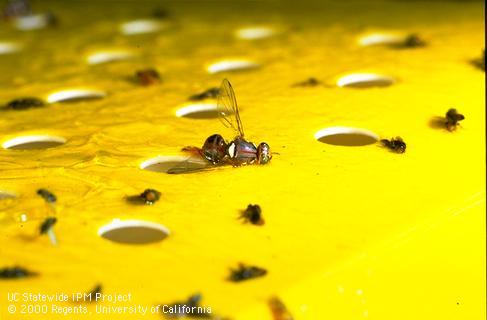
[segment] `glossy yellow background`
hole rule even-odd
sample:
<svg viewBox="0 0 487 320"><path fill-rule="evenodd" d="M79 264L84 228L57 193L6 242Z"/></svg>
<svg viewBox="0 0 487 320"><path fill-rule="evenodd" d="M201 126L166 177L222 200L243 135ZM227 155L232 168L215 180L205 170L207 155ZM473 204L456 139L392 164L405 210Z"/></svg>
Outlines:
<svg viewBox="0 0 487 320"><path fill-rule="evenodd" d="M485 74L470 63L484 48L483 2L421 2L395 1L302 3L299 7L286 2L168 3L171 28L156 34L126 37L118 33L119 22L149 16L155 2L64 3L51 1L36 4L39 11L51 10L60 17L58 28L22 33L2 23L0 39L20 41L25 49L17 54L0 56L0 103L24 96L46 97L53 91L73 87L88 87L107 91L105 99L73 103L59 103L26 111L2 111L0 115L0 143L24 134L50 134L65 137L68 143L53 149L22 151L0 149L0 189L17 193L17 199L0 200L0 267L20 265L41 274L36 278L0 281L0 319L24 319L30 317L7 314L7 292L57 293L84 292L101 282L105 293L132 293L134 304L150 305L180 301L199 291L215 314L238 319L272 319L266 303L271 296L280 296L296 319L485 319ZM192 94L220 84L222 77L228 77L236 91L248 139L255 142L266 141L277 154L269 165L222 169L186 175L171 175L139 169L141 162L159 155L178 155L182 145L201 145L208 135L219 132L231 140L232 134L217 120L176 118L175 113ZM170 228L171 236L160 243L140 246L121 245L99 238L97 230L115 218L148 220ZM400 136L408 143L405 155L392 154L377 144L361 147L331 146L314 140L316 131L332 126L346 126L367 129L384 138ZM360 47L357 41L362 34L381 31L416 32L429 43L425 48L396 50L384 46ZM335 87L337 77L354 72L376 72L394 77L398 81L390 87L358 89ZM47 237L37 236L39 223L52 212L35 191L43 186L58 195L56 235L60 246L52 247ZM231 57L249 58L263 65L257 70L209 75L205 69L209 63ZM130 50L137 56L129 61L91 66L84 60L91 51L114 48ZM242 262L267 268L267 277L237 284L226 281L229 271ZM240 27L265 24L281 32L274 37L253 42L234 38L234 30ZM441 116L453 106L467 117L455 133L430 127L432 117ZM127 80L138 68L155 67L162 73L163 84L142 88ZM238 215L250 202L261 205L266 223L262 228L239 223ZM150 187L162 192L162 200L153 206L132 206L123 197L139 193ZM327 85L309 88L296 88L291 85L312 76L321 80ZM31 318L62 319L67 317L50 315ZM141 315L122 315L122 319L139 319ZM19 220L23 212L29 217L26 223ZM88 306L95 318L95 305Z"/></svg>

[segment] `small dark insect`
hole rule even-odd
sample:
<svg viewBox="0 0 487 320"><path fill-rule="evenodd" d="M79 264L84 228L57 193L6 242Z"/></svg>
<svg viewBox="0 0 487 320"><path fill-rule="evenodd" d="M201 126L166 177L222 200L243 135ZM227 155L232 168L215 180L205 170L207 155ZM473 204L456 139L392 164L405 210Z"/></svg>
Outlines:
<svg viewBox="0 0 487 320"><path fill-rule="evenodd" d="M207 90L197 94L195 94L189 97L189 100L196 101L207 99L212 99L217 98L220 93L220 89L215 87L214 87Z"/></svg>
<svg viewBox="0 0 487 320"><path fill-rule="evenodd" d="M164 19L169 17L169 12L166 10L162 8L155 8L152 12L152 16L155 18L160 19Z"/></svg>
<svg viewBox="0 0 487 320"><path fill-rule="evenodd" d="M34 97L24 97L26 98L21 98L13 100L9 102L5 105L5 109L16 110L25 110L29 109L42 107L45 105L44 101Z"/></svg>
<svg viewBox="0 0 487 320"><path fill-rule="evenodd" d="M45 14L46 16L47 25L53 27L57 27L59 25L59 21L58 16L51 12L48 12Z"/></svg>
<svg viewBox="0 0 487 320"><path fill-rule="evenodd" d="M40 234L47 234L57 222L57 218L53 217L47 217L43 222L40 227Z"/></svg>
<svg viewBox="0 0 487 320"><path fill-rule="evenodd" d="M293 84L293 87L310 87L317 86L321 84L321 81L313 77L311 77L307 79L307 80Z"/></svg>
<svg viewBox="0 0 487 320"><path fill-rule="evenodd" d="M48 203L55 203L57 200L56 196L51 192L46 189L41 188L41 189L38 190L37 193L39 195Z"/></svg>
<svg viewBox="0 0 487 320"><path fill-rule="evenodd" d="M264 269L256 266L247 266L241 263L238 269L231 269L231 276L227 279L234 282L238 282L260 277L264 276L267 274L267 270Z"/></svg>
<svg viewBox="0 0 487 320"><path fill-rule="evenodd" d="M47 217L40 226L40 233L41 235L46 234L49 238L50 241L53 246L57 246L58 242L55 234L53 228L57 221L57 218L53 217Z"/></svg>
<svg viewBox="0 0 487 320"><path fill-rule="evenodd" d="M458 122L465 119L464 115L460 114L459 114L457 110L453 108L452 108L448 110L446 114L446 127L448 131L452 131L456 130L457 126L459 123Z"/></svg>
<svg viewBox="0 0 487 320"><path fill-rule="evenodd" d="M253 205L249 204L247 208L241 214L239 218L244 219L245 221L255 225L263 225L265 222L262 216L262 211L259 205Z"/></svg>
<svg viewBox="0 0 487 320"><path fill-rule="evenodd" d="M474 65L480 69L484 71L485 71L485 48L483 51L482 57L475 59L471 61L473 65Z"/></svg>
<svg viewBox="0 0 487 320"><path fill-rule="evenodd" d="M160 83L161 79L159 74L157 70L149 68L150 69L145 69L136 71L135 75L138 81L141 85L146 86L152 85Z"/></svg>
<svg viewBox="0 0 487 320"><path fill-rule="evenodd" d="M97 294L103 293L102 292L102 285L100 284L96 284L94 288L88 292L89 296L91 297L90 302L94 301L94 302L98 301L96 299Z"/></svg>
<svg viewBox="0 0 487 320"><path fill-rule="evenodd" d="M406 144L402 139L401 137L398 137L394 138L390 139L392 140L383 139L381 140L382 144L391 150L396 152L397 153L404 153L406 150Z"/></svg>
<svg viewBox="0 0 487 320"><path fill-rule="evenodd" d="M146 204L151 205L158 201L160 198L161 193L159 191L152 189L147 189L141 194L140 195L141 199L143 199L144 200Z"/></svg>
<svg viewBox="0 0 487 320"><path fill-rule="evenodd" d="M6 267L2 269L0 269L0 279L15 279L38 275L36 274L38 273L32 272L24 268L17 266L15 266L10 268Z"/></svg>
<svg viewBox="0 0 487 320"><path fill-rule="evenodd" d="M411 48L424 47L426 44L426 42L420 38L417 34L409 34L405 39L402 45L400 46L403 48Z"/></svg>
<svg viewBox="0 0 487 320"><path fill-rule="evenodd" d="M270 308L272 313L273 317L274 320L293 320L293 317L284 304L280 299L276 297L272 297L268 302Z"/></svg>

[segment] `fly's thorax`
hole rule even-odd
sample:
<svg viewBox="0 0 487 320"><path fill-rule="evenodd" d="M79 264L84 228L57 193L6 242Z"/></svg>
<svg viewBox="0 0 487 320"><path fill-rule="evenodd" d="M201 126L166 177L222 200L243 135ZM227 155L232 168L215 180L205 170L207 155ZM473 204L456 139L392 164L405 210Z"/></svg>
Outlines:
<svg viewBox="0 0 487 320"><path fill-rule="evenodd" d="M209 161L213 163L220 163L224 159L227 154L227 144L222 136L218 134L214 134L207 138L202 148L202 153L205 158Z"/></svg>
<svg viewBox="0 0 487 320"><path fill-rule="evenodd" d="M234 163L238 164L251 163L255 161L257 157L257 149L255 145L251 142L249 142L239 137L229 143L227 147L227 153L228 157L234 161Z"/></svg>

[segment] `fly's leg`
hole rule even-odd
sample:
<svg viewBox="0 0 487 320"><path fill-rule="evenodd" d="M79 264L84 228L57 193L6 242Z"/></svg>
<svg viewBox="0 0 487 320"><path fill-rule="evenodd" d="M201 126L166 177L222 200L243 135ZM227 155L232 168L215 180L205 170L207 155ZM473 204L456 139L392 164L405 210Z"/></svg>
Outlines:
<svg viewBox="0 0 487 320"><path fill-rule="evenodd" d="M183 148L182 147L182 151L190 153L194 155L199 156L204 158L203 152L202 149L194 146L187 146Z"/></svg>

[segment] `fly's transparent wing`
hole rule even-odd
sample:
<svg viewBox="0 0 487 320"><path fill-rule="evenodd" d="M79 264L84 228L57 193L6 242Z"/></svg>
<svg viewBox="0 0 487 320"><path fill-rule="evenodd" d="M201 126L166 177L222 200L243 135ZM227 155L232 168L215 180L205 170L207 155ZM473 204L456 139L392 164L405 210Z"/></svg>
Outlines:
<svg viewBox="0 0 487 320"><path fill-rule="evenodd" d="M177 174L192 173L202 171L210 170L218 167L218 165L214 165L207 161L203 159L195 157L188 157L188 158L178 163L166 171L169 174Z"/></svg>
<svg viewBox="0 0 487 320"><path fill-rule="evenodd" d="M225 126L229 128L233 128L236 132L237 136L244 137L244 132L242 123L239 114L239 110L233 89L230 83L227 79L223 79L218 98L217 108L220 119Z"/></svg>

